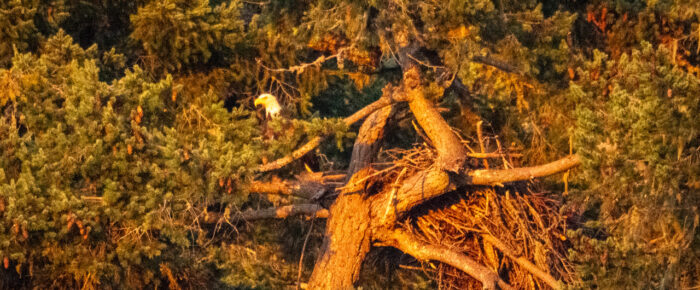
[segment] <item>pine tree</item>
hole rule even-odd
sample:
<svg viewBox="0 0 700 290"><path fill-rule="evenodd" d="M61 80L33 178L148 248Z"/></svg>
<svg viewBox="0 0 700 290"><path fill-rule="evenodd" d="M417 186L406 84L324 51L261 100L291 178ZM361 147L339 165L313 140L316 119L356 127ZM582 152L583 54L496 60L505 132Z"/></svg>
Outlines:
<svg viewBox="0 0 700 290"><path fill-rule="evenodd" d="M299 286L332 289L362 286L369 288L508 288L684 288L698 284L698 138L698 7L682 1L443 1L421 0L363 1L210 1L206 0L82 1L43 0L0 3L0 257L0 288L227 288L281 288ZM282 117L268 120L252 103L260 93L273 93L284 107Z"/></svg>

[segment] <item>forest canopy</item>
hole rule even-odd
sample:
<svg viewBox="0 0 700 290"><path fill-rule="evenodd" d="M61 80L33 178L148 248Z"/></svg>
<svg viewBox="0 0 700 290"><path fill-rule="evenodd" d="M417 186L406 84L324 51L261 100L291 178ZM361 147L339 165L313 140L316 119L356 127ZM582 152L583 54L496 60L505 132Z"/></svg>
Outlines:
<svg viewBox="0 0 700 290"><path fill-rule="evenodd" d="M350 289L474 289L694 289L700 287L700 67L700 6L695 1L587 0L550 1L472 0L405 0L371 1L327 0L150 0L122 1L11 0L0 3L0 259L0 289L107 289Z"/></svg>

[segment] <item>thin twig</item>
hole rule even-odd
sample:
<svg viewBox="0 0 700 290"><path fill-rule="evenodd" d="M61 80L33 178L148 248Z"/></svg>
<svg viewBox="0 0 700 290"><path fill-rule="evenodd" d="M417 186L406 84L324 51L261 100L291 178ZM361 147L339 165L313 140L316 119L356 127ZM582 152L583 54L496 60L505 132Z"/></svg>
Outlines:
<svg viewBox="0 0 700 290"><path fill-rule="evenodd" d="M304 241L298 267L298 271L296 287L297 290L299 289L302 272L303 266L303 262L305 250L310 236L313 229L315 218L316 220L316 214L314 213L312 217L310 226Z"/></svg>
<svg viewBox="0 0 700 290"><path fill-rule="evenodd" d="M481 153L485 153L485 147L483 141L482 129L482 125L483 121L479 120L476 125L477 127L477 134L480 147ZM486 169L489 169L489 165L487 160L485 159L484 158L483 163Z"/></svg>

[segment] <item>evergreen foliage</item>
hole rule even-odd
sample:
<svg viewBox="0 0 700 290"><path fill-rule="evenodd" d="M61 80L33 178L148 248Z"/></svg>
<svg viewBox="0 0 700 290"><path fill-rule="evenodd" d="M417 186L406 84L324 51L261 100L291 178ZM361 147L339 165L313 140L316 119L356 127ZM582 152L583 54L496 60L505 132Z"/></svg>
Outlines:
<svg viewBox="0 0 700 290"><path fill-rule="evenodd" d="M211 7L208 0L188 1L174 0L172 1L153 1L140 8L136 14L131 17L133 28L132 38L141 42L147 54L146 56L155 58L156 63L164 65L167 70L181 69L183 65L195 65L205 63L210 59L213 53L218 52L226 48L232 48L241 39L242 22L239 18L239 3L235 1Z"/></svg>
<svg viewBox="0 0 700 290"><path fill-rule="evenodd" d="M28 49L30 45L36 41L36 28L33 21L37 9L38 1L27 1L15 0L13 1L3 1L0 5L0 27L3 27L0 31L0 67L5 67L10 61L14 50L24 50Z"/></svg>
<svg viewBox="0 0 700 290"><path fill-rule="evenodd" d="M572 256L586 263L592 284L603 287L643 288L650 285L660 288L688 287L699 276L697 251L700 236L695 231L700 217L697 206L700 197L696 181L698 174L698 131L700 106L697 98L700 83L696 76L690 74L674 63L670 52L663 47L654 50L649 43L644 43L639 50L634 50L631 55L624 54L617 60L609 60L603 53L596 53L596 58L582 67L582 80L570 88L573 96L580 104L576 111L578 125L575 134L578 151L585 159L582 179L590 186L582 192L599 208L599 220L588 225L608 236L604 241L582 237L581 251ZM600 75L583 73L587 71L600 71Z"/></svg>
<svg viewBox="0 0 700 290"><path fill-rule="evenodd" d="M571 152L581 155L584 165L560 178L542 184L570 222L570 258L577 266L581 289L694 288L700 284L700 212L700 54L700 8L692 1L543 1L475 0L309 1L165 0L109 1L13 0L0 2L0 259L0 288L165 288L283 288L297 283L298 262L309 221L296 218L274 222L246 223L236 219L211 225L209 215L219 212L231 217L245 210L299 202L293 197L250 194L252 180L269 180L272 174L255 172L260 165L287 155L315 135L336 137L307 158L273 174L290 178L304 168L337 170L346 166L355 128L341 120L379 97L384 87L395 84L401 73L395 49L409 43L421 65L426 96L448 109L443 114L462 137L473 136L483 121L487 151L502 150L524 154L514 165L541 164ZM424 277L379 258L374 266L392 269L363 274L361 284L370 287L431 287ZM266 121L251 100L262 92L277 95L283 107L283 118ZM399 107L398 125L405 135L391 131L390 145L411 146L420 138L404 108ZM323 223L317 220L306 249L302 274L307 278L319 246ZM458 79L461 86L446 86Z"/></svg>

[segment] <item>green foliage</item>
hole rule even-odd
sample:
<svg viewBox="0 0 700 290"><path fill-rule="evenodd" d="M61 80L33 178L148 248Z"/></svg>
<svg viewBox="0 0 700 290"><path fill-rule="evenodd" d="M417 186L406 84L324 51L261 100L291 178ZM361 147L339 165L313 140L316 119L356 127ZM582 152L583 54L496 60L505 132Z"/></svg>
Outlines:
<svg viewBox="0 0 700 290"><path fill-rule="evenodd" d="M153 1L140 8L136 14L132 16L133 29L132 38L141 42L148 57L154 58L155 65L160 66L168 70L180 70L183 66L201 64L205 63L211 58L212 54L234 46L239 40L242 29L242 21L238 19L240 3L234 1L213 7L212 8L208 0L189 1L179 0L169 0L165 1Z"/></svg>
<svg viewBox="0 0 700 290"><path fill-rule="evenodd" d="M699 277L697 232L700 177L698 18L697 4L683 1L491 1L487 0L299 1L140 0L136 1L11 0L0 3L0 254L13 267L1 273L3 282L13 268L29 288L61 283L67 287L139 288L172 286L280 288L295 284L300 245L298 229L285 231L290 224L262 223L246 228L231 224L206 225L207 213L236 214L240 209L265 207L281 201L248 194L247 184L253 179L264 180L270 176L254 172L260 164L286 155L314 136L333 135L335 140L317 150L337 165L346 163L353 131L340 120L378 98L387 84L395 83L401 74L397 53L404 44L419 44L414 56L423 71L426 94L450 110L444 115L468 140L481 120L486 137L499 136L500 144L487 137L487 151L503 148L524 153L523 163L544 163L569 153L569 141L583 160L583 170L573 172L566 203L585 224L573 224L571 259L577 262L584 287L613 288L696 288ZM284 108L284 119L265 120L253 109L252 98L262 93L274 93ZM406 285L429 287L422 278L403 273L396 276ZM418 136L394 134L387 145L411 145ZM412 131L411 117L398 113L400 131ZM304 161L274 173L284 177L298 173ZM393 282L388 279L360 283L378 288ZM442 88L457 78L463 91ZM306 275L314 259L309 258L302 272Z"/></svg>
<svg viewBox="0 0 700 290"><path fill-rule="evenodd" d="M13 55L15 50L25 51L32 43L36 41L36 28L34 24L33 19L36 13L38 1L31 1L14 0L10 1L3 1L0 5L0 26L3 28L0 32L0 67L5 67L9 62Z"/></svg>
<svg viewBox="0 0 700 290"><path fill-rule="evenodd" d="M32 271L35 285L49 284L58 277L83 281L84 285L129 285L137 287L162 283L153 275L161 275L159 261L169 261L172 270L192 274L202 270L201 255L185 254L189 247L206 247L206 230L194 226L191 222L207 205L245 200L242 188L258 162L259 142L255 141L257 122L248 111L239 108L230 113L214 95L202 95L199 102L181 106L171 100L172 77L153 82L138 66L128 71L124 77L109 84L100 81L98 63L89 50L83 50L71 43L69 37L60 34L49 39L41 49L42 55L22 54L14 58L12 71L23 79L20 96L8 108L2 122L1 195L6 206L2 215L2 254L24 271ZM231 178L236 195L227 195L217 182L218 178Z"/></svg>
<svg viewBox="0 0 700 290"><path fill-rule="evenodd" d="M608 60L604 54L596 53L596 58L578 70L583 78L571 87L571 93L579 104L576 113L578 127L575 132L576 147L584 160L584 171L581 177L589 187L580 194L600 202L599 218L602 223L589 225L606 233L608 239L600 240L582 235L581 229L575 236L580 239L579 250L571 257L587 264L584 274L589 276L592 284L605 288L638 288L652 285L659 288L678 288L690 286L688 282L698 279L697 249L700 244L700 236L695 232L700 217L697 206L700 201L700 193L695 185L698 174L700 119L700 106L696 98L700 91L700 81L673 62L670 52L664 48L654 49L646 42L639 51L635 49L631 55L624 54L617 60ZM599 76L589 72L600 71Z"/></svg>

